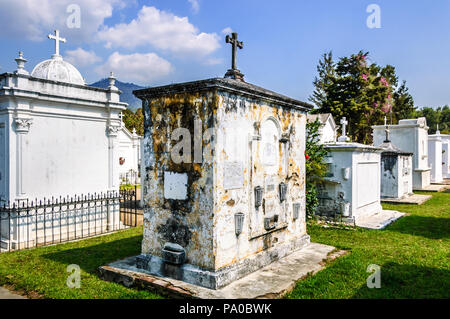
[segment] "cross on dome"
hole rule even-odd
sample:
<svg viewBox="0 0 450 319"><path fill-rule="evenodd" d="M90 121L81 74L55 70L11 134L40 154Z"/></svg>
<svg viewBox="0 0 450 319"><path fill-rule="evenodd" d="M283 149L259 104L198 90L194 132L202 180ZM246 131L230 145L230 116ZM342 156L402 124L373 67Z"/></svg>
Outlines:
<svg viewBox="0 0 450 319"><path fill-rule="evenodd" d="M55 56L60 56L59 46L59 42L61 42L66 43L66 39L61 37L60 38L59 30L57 29L53 32L55 32L55 35L53 35L49 34L48 37L49 39L54 40L55 40Z"/></svg>

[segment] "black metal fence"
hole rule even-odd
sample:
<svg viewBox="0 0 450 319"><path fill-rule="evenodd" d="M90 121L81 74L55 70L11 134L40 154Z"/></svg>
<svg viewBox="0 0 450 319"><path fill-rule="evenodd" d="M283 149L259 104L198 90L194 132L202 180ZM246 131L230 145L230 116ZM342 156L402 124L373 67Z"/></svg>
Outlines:
<svg viewBox="0 0 450 319"><path fill-rule="evenodd" d="M115 192L97 193L72 197L63 197L40 200L22 200L0 206L0 252L24 249L54 244L86 238L142 225L143 215L137 199L137 187L132 189Z"/></svg>

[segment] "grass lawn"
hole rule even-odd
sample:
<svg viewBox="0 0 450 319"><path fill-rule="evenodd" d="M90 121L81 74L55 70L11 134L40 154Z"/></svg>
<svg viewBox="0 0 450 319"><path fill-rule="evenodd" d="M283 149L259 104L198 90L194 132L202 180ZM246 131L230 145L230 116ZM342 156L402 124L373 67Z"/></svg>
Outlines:
<svg viewBox="0 0 450 319"><path fill-rule="evenodd" d="M433 198L423 205L382 205L387 209L393 209L412 214L397 221L386 229L381 231L357 229L349 230L322 227L314 224L307 227L312 241L327 244L350 251L348 255L331 262L324 270L299 282L287 298L450 298L450 193L434 193ZM151 292L125 288L121 285L99 280L96 268L118 259L139 254L143 229L135 228L108 235L65 244L0 254L0 285L21 291L31 297L58 298L160 298ZM381 289L368 289L365 281L369 275L366 270L369 264L378 264L381 268ZM66 282L68 275L66 269L69 264L78 264L81 269L81 289L71 289L67 287Z"/></svg>
<svg viewBox="0 0 450 319"><path fill-rule="evenodd" d="M142 227L138 227L111 234L64 244L0 254L0 285L11 289L15 289L32 298L122 298L161 298L157 295L147 291L139 291L134 289L126 288L121 285L100 280L96 272L98 267L118 259L139 254L141 245L142 233ZM81 272L81 287L72 289L67 287L66 281L69 275L66 267L71 264L76 264L80 266Z"/></svg>
<svg viewBox="0 0 450 319"><path fill-rule="evenodd" d="M383 204L384 209L390 209L410 213L410 216L403 217L382 231L357 229L349 230L325 228L312 224L308 229L312 241L326 244L350 251L349 255L337 259L317 274L299 282L294 290L285 297L290 298L450 298L450 193L433 193L433 197L423 205L391 205ZM367 268L371 263L381 266L381 288L369 289L366 284L367 277L371 274L366 272Z"/></svg>

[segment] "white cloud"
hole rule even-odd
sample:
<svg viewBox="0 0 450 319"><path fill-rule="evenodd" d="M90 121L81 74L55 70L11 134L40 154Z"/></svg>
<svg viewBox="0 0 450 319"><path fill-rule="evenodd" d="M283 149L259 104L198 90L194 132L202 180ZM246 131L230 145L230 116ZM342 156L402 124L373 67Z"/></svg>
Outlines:
<svg viewBox="0 0 450 319"><path fill-rule="evenodd" d="M118 79L119 80L133 82L144 85L147 85L166 76L172 72L174 68L168 61L160 57L154 53L143 54L139 53L124 55L117 52L114 52L103 65L95 68L95 72L102 77L107 77L112 70Z"/></svg>
<svg viewBox="0 0 450 319"><path fill-rule="evenodd" d="M78 67L83 67L97 63L101 61L102 59L95 54L95 52L91 51L87 51L81 48L77 48L76 50L66 50L64 59Z"/></svg>
<svg viewBox="0 0 450 319"><path fill-rule="evenodd" d="M200 8L199 1L200 0L189 0L187 1L191 4L191 8L194 13L198 13Z"/></svg>
<svg viewBox="0 0 450 319"><path fill-rule="evenodd" d="M2 36L18 37L36 41L40 41L46 39L48 33L50 33L56 28L60 29L62 37L67 37L69 41L74 42L93 40L95 34L103 23L105 18L111 17L114 7L123 8L126 3L122 0L60 0L56 1L52 0L24 0L20 1L0 0L0 20L2 24ZM76 3L80 8L81 23L80 28L68 28L67 21L72 12L67 12L68 5Z"/></svg>
<svg viewBox="0 0 450 319"><path fill-rule="evenodd" d="M229 34L233 32L231 28L229 27L224 28L221 32L223 34Z"/></svg>
<svg viewBox="0 0 450 319"><path fill-rule="evenodd" d="M172 52L181 55L186 55L205 56L213 52L220 47L219 41L220 39L216 33L209 33L199 32L197 28L189 22L187 17L179 17L167 12L158 9L154 7L143 6L139 12L138 17L127 24L123 23L110 27L106 27L98 33L99 39L106 42L106 47L121 47L131 49L141 46L150 45L157 49Z"/></svg>

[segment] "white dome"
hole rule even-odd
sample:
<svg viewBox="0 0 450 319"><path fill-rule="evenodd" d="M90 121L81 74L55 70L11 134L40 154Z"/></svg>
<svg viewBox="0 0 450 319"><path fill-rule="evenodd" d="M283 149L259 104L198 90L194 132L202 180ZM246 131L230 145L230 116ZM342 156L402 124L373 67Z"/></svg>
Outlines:
<svg viewBox="0 0 450 319"><path fill-rule="evenodd" d="M70 83L74 84L85 85L85 81L80 73L74 66L67 62L63 60L61 56L53 55L51 59L41 62L32 70L31 76L38 78L50 80Z"/></svg>

